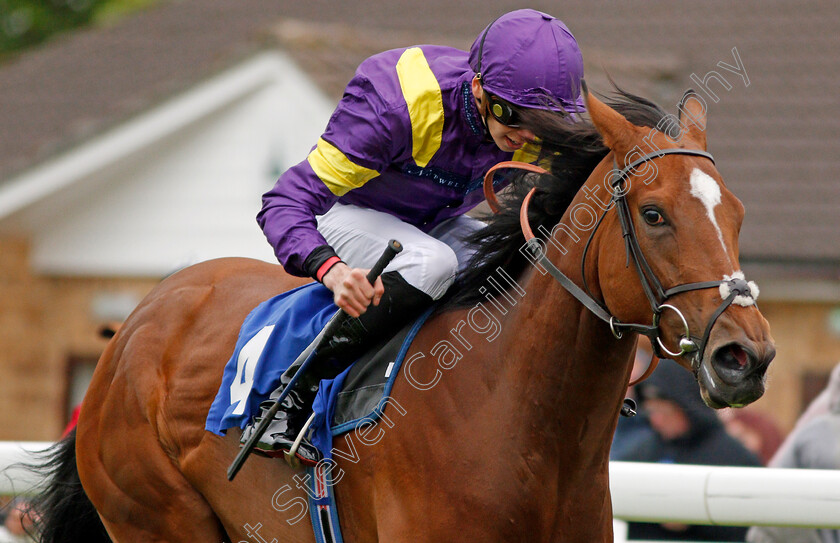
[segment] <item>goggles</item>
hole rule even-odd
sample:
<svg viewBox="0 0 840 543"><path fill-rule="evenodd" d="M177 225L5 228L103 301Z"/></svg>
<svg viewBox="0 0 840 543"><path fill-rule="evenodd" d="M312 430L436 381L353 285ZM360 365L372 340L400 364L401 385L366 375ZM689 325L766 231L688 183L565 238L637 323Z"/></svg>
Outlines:
<svg viewBox="0 0 840 543"><path fill-rule="evenodd" d="M485 93L488 100L488 109L491 115L501 124L507 127L514 128L519 128L521 124L519 113L511 104L495 96Z"/></svg>

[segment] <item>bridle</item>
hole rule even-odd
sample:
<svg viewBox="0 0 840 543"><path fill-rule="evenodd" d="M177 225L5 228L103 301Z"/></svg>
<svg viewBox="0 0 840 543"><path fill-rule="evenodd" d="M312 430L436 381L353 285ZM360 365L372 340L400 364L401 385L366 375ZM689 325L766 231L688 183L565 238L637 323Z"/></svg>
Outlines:
<svg viewBox="0 0 840 543"><path fill-rule="evenodd" d="M741 273L735 273L720 280L686 283L665 289L650 266L639 245L626 196L625 182L634 169L643 164L666 155L679 155L698 156L714 162L712 155L705 151L675 148L657 150L641 157L619 170L615 165L610 183L613 191L610 203L599 217L586 243L581 261L582 288L559 270L545 255L545 242L535 237L531 229L528 217L528 205L537 188L532 188L522 202L520 210L520 223L526 242L525 246L533 258L573 296L590 311L608 324L613 336L621 340L625 331L635 332L647 336L650 340L656 356L663 357L663 352L671 358L692 354L691 365L694 372L698 370L713 327L719 317L733 302L744 306L754 304L758 294L757 288L753 282L746 281ZM614 207L617 211L625 244L627 264L632 260L643 289L652 311L652 324L623 323L610 313L606 305L593 296L586 282L585 264L590 245L607 212ZM675 295L709 288L719 288L723 301L713 313L708 322L701 338L692 337L686 318L678 308L667 301ZM670 351L663 343L658 329L662 313L666 309L675 312L682 322L685 332L679 341L679 351ZM493 173L502 168L517 168L540 174L550 173L538 166L512 161L499 163L488 171L484 180L484 193L492 210L498 213L499 205L492 184ZM645 378L654 370L650 367L637 382Z"/></svg>

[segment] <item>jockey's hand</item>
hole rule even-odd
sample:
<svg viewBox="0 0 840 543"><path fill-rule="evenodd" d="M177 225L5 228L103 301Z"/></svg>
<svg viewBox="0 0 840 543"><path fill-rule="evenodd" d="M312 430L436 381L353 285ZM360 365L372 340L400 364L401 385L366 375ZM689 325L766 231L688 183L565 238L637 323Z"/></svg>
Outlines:
<svg viewBox="0 0 840 543"><path fill-rule="evenodd" d="M351 268L342 262L333 265L322 279L323 284L334 293L334 300L337 305L352 317L356 318L365 312L370 304L378 305L384 293L384 286L380 277L376 279L375 284L371 286L366 277L369 269Z"/></svg>

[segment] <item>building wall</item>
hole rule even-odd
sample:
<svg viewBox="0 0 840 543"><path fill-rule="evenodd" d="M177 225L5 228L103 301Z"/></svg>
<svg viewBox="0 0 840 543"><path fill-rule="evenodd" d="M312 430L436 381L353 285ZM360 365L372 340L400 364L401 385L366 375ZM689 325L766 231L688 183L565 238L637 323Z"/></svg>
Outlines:
<svg viewBox="0 0 840 543"><path fill-rule="evenodd" d="M0 238L0 440L51 440L58 437L65 425L69 359L97 358L107 342L98 335L98 329L105 322L93 315L94 308L104 295L116 295L126 299L141 299L158 281L149 279L68 278L35 276L30 272L29 245L24 239Z"/></svg>
<svg viewBox="0 0 840 543"><path fill-rule="evenodd" d="M802 387L810 375L827 375L840 361L840 336L829 329L829 313L839 306L833 303L802 302L776 302L759 300L759 304L762 312L770 323L772 334L776 342L777 354L768 372L767 391L762 399L755 403L755 409L761 410L777 420L785 431L789 431L808 402Z"/></svg>

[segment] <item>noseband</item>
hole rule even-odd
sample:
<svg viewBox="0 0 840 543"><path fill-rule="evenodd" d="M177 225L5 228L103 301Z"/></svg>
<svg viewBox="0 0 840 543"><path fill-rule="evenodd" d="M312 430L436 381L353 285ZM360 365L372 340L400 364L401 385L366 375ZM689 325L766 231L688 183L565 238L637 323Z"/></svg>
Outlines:
<svg viewBox="0 0 840 543"><path fill-rule="evenodd" d="M545 256L545 242L535 237L531 229L528 218L528 205L537 188L532 188L523 201L520 210L520 223L526 242L526 247L536 262L543 266L566 290L595 315L607 323L612 333L617 339L621 339L625 331L637 332L650 338L656 356L674 358L691 354L691 367L697 372L714 325L720 315L734 302L740 305L751 305L758 296L758 290L754 283L746 281L740 272L733 273L732 277L727 276L722 280L687 283L665 289L648 263L638 242L624 188L625 182L632 171L640 165L669 154L699 156L714 162L712 155L704 151L674 148L652 152L636 160L619 171L615 166L611 184L613 191L610 203L598 219L586 243L581 261L582 289L560 270ZM608 211L614 207L617 211L625 244L627 264L632 260L652 311L652 325L624 323L611 314L605 303L596 300L586 282L585 263L592 240ZM676 306L667 302L671 297L683 293L708 288L719 288L723 300L710 318L701 338L692 337L686 318ZM683 323L684 331L676 351L669 350L663 343L659 329L660 318L665 310L673 311ZM519 162L503 162L490 169L485 176L484 191L491 209L497 213L499 205L492 187L493 172L501 168L516 168L538 173L550 173L536 166Z"/></svg>

